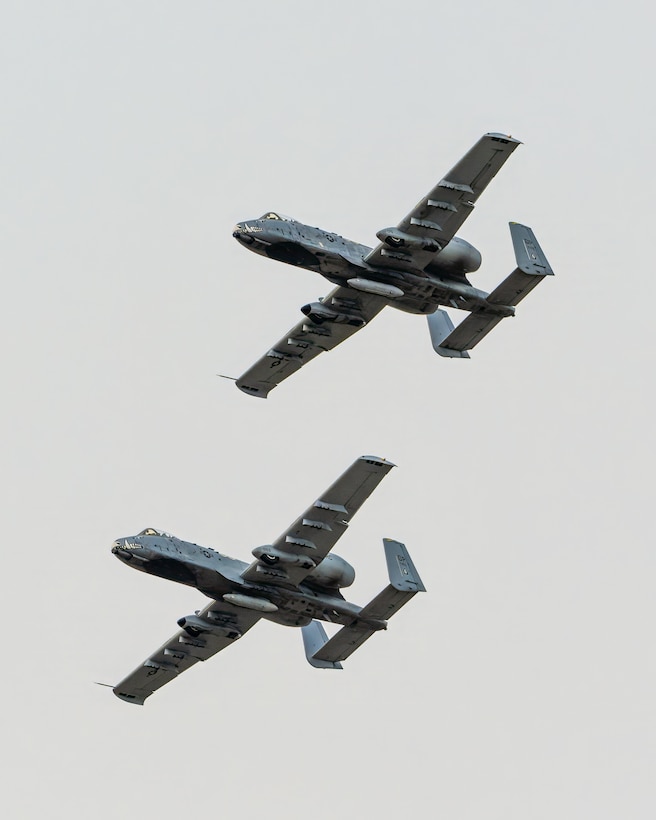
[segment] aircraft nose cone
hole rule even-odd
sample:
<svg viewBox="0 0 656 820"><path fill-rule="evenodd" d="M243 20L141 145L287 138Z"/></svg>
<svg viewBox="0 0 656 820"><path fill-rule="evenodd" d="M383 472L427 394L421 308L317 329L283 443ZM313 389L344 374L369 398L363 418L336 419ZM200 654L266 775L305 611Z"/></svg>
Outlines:
<svg viewBox="0 0 656 820"><path fill-rule="evenodd" d="M111 549L112 554L116 555L120 558L127 559L131 559L132 557L131 553L125 549L123 542L121 540L117 540L113 542Z"/></svg>
<svg viewBox="0 0 656 820"><path fill-rule="evenodd" d="M234 229L232 235L241 243L247 246L253 245L255 241L254 237L241 225L237 225Z"/></svg>

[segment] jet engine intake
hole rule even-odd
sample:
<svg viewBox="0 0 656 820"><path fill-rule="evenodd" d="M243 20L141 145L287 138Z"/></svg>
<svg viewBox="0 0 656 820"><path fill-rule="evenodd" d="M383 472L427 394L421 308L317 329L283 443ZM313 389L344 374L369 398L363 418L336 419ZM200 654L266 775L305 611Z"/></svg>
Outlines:
<svg viewBox="0 0 656 820"><path fill-rule="evenodd" d="M339 556L331 553L330 552L306 578L307 582L316 584L323 587L334 588L341 588L350 586L353 582L355 578L355 570L349 563Z"/></svg>
<svg viewBox="0 0 656 820"><path fill-rule="evenodd" d="M407 248L411 250L420 250L430 252L438 252L443 247L437 240L429 237L412 235L402 231L394 227L379 230L376 235L380 241L393 248Z"/></svg>
<svg viewBox="0 0 656 820"><path fill-rule="evenodd" d="M304 305L300 311L313 322L318 325L328 322L346 324L359 328L364 326L366 322L362 316L352 313L343 313L319 302L315 302Z"/></svg>
<svg viewBox="0 0 656 820"><path fill-rule="evenodd" d="M308 556L285 552L277 549L272 546L261 546L252 550L252 554L268 566L272 566L278 563L299 566L304 569L314 569L316 565L315 561Z"/></svg>

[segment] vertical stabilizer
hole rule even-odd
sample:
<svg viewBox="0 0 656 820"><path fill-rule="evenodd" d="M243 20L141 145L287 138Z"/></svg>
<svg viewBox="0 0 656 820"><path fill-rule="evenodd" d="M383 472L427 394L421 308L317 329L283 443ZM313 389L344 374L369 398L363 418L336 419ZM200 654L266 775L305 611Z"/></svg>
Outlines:
<svg viewBox="0 0 656 820"><path fill-rule="evenodd" d="M309 624L302 627L302 633L305 651L308 662L315 668L332 669L343 669L342 665L338 662L317 659L313 657L328 641L327 635L322 625L319 621L314 620Z"/></svg>

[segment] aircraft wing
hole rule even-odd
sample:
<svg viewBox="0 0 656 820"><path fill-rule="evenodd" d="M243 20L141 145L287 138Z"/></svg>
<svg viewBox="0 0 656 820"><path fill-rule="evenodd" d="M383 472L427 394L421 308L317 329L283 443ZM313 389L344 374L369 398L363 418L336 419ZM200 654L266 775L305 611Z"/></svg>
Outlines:
<svg viewBox="0 0 656 820"><path fill-rule="evenodd" d="M254 551L258 559L249 566L242 576L247 581L295 587L328 555L346 529L352 517L394 465L387 460L371 456L363 456L358 459L271 545L258 548Z"/></svg>
<svg viewBox="0 0 656 820"><path fill-rule="evenodd" d="M204 661L236 641L261 618L261 613L231 605L223 601L214 601L197 615L186 618L187 625L195 627L198 634L190 635L183 628L148 658L113 689L116 696L123 700L140 705L154 692L200 661Z"/></svg>
<svg viewBox="0 0 656 820"><path fill-rule="evenodd" d="M245 393L265 399L271 390L319 354L332 349L363 327L382 310L388 302L384 297L356 291L350 288L337 287L318 305L339 317L335 321L327 320L318 325L309 318L296 325L275 345L237 380L236 384Z"/></svg>
<svg viewBox="0 0 656 820"><path fill-rule="evenodd" d="M434 260L436 252L441 249L453 238L473 209L478 198L520 142L503 134L489 133L484 135L456 165L436 185L397 226L396 231L411 237L410 242L395 243L393 235L388 242L382 241L364 260L372 266L398 268L400 262L421 270Z"/></svg>

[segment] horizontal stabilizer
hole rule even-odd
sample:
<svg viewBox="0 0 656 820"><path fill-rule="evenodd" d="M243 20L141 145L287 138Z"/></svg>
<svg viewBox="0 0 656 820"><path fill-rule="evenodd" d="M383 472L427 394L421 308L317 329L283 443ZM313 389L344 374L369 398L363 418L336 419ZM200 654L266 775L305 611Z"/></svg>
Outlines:
<svg viewBox="0 0 656 820"><path fill-rule="evenodd" d="M455 329L448 314L442 310L438 310L427 317L433 346L439 355L447 357L469 358L466 351L470 350L477 344L504 318L514 313L514 307L538 284L547 276L554 274L531 229L517 223L509 223L516 259L517 267L487 298L485 303L472 312Z"/></svg>
<svg viewBox="0 0 656 820"><path fill-rule="evenodd" d="M390 539L384 539L384 546L386 555L390 584L366 606L360 612L350 625L344 626L313 655L312 661L338 662L347 658L377 631L387 628L385 622L412 598L417 592L426 591L404 544Z"/></svg>

